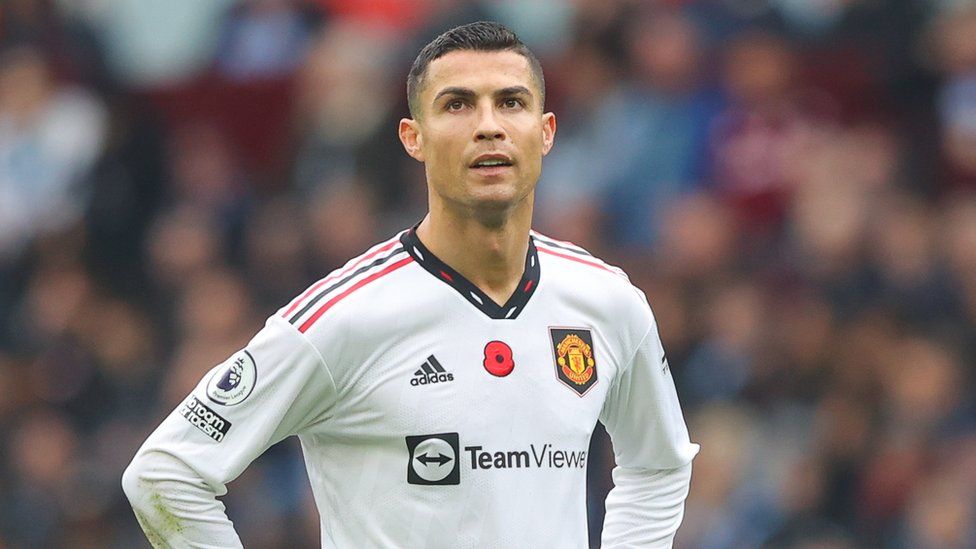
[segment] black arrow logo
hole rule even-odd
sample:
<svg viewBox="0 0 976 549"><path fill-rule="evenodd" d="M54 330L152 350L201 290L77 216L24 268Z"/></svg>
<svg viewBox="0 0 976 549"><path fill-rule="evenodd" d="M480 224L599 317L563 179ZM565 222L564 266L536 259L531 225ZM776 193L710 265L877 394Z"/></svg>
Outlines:
<svg viewBox="0 0 976 549"><path fill-rule="evenodd" d="M432 462L436 462L439 466L451 461L451 458L443 454L438 453L437 457L432 457L425 454L420 456L417 456L416 459L421 462L424 466L428 466Z"/></svg>

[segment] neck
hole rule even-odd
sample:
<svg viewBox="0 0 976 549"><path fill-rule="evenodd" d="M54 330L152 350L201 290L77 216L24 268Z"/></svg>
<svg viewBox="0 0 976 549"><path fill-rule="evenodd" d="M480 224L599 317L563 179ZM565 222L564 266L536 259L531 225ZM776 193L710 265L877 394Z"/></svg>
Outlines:
<svg viewBox="0 0 976 549"><path fill-rule="evenodd" d="M531 223L531 196L526 208L518 208L498 222L489 222L473 217L456 215L442 208L433 208L417 229L417 236L431 252L462 275L497 303L504 304L516 289L524 271Z"/></svg>

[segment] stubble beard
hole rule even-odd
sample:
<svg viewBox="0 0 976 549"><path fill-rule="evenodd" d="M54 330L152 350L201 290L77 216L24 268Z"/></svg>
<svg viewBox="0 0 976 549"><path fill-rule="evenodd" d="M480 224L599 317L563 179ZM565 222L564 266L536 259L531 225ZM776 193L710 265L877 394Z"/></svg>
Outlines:
<svg viewBox="0 0 976 549"><path fill-rule="evenodd" d="M528 208L531 212L534 194L532 188L527 192L521 193L516 188L510 196L507 190L499 192L492 189L478 189L485 192L469 192L463 197L440 196L441 208L447 210L447 213L453 217L470 219L482 226L489 229L501 229L515 215L523 208Z"/></svg>

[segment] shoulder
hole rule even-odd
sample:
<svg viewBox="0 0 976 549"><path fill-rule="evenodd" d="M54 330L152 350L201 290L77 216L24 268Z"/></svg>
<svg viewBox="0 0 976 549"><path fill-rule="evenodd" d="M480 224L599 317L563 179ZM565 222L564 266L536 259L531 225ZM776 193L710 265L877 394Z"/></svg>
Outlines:
<svg viewBox="0 0 976 549"><path fill-rule="evenodd" d="M341 267L331 272L311 285L275 314L294 326L299 332L306 333L318 325L328 322L323 318L336 316L341 308L340 304L357 301L361 296L379 291L394 280L392 274L413 261L401 242L402 231L389 239L375 245L360 255L349 260Z"/></svg>
<svg viewBox="0 0 976 549"><path fill-rule="evenodd" d="M603 281L613 287L618 287L629 291L638 290L631 283L627 274L620 268L610 264L571 242L555 239L533 230L530 233L541 258L550 258L554 264L562 263L563 267L570 269L572 274L576 277L594 278Z"/></svg>
<svg viewBox="0 0 976 549"><path fill-rule="evenodd" d="M645 294L633 284L628 276L622 269L595 256L585 249L571 242L555 239L533 230L531 235L540 259L546 267L544 278L567 291L579 295L588 295L604 304L616 314L625 311L632 313L624 318L649 317L650 309Z"/></svg>
<svg viewBox="0 0 976 549"><path fill-rule="evenodd" d="M623 270L596 257L583 248L569 242L557 240L532 230L533 241L544 268L540 288L544 284L560 302L566 303L590 320L593 326L600 330L621 364L626 363L643 338L656 324L652 310L644 293L632 283Z"/></svg>

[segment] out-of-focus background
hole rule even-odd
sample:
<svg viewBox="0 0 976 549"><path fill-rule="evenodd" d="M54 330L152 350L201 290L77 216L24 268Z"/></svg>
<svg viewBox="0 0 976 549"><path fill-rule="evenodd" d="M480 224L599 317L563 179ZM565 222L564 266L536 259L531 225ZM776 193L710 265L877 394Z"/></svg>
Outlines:
<svg viewBox="0 0 976 549"><path fill-rule="evenodd" d="M422 166L407 158L395 136L396 120L406 115L405 76L413 57L430 38L456 24L490 18L511 25L542 59L559 130L538 190L536 228L575 242L627 270L655 309L693 439L701 445L678 547L976 548L976 4L947 0L482 0L4 0L0 5L0 548L146 546L120 488L120 473L144 438L208 369L245 344L269 315L314 280L393 232L419 221L426 204ZM274 447L232 484L225 502L247 547L315 547L319 530L299 449L293 439ZM591 536L597 544L612 457L604 434L592 445L589 498Z"/></svg>

